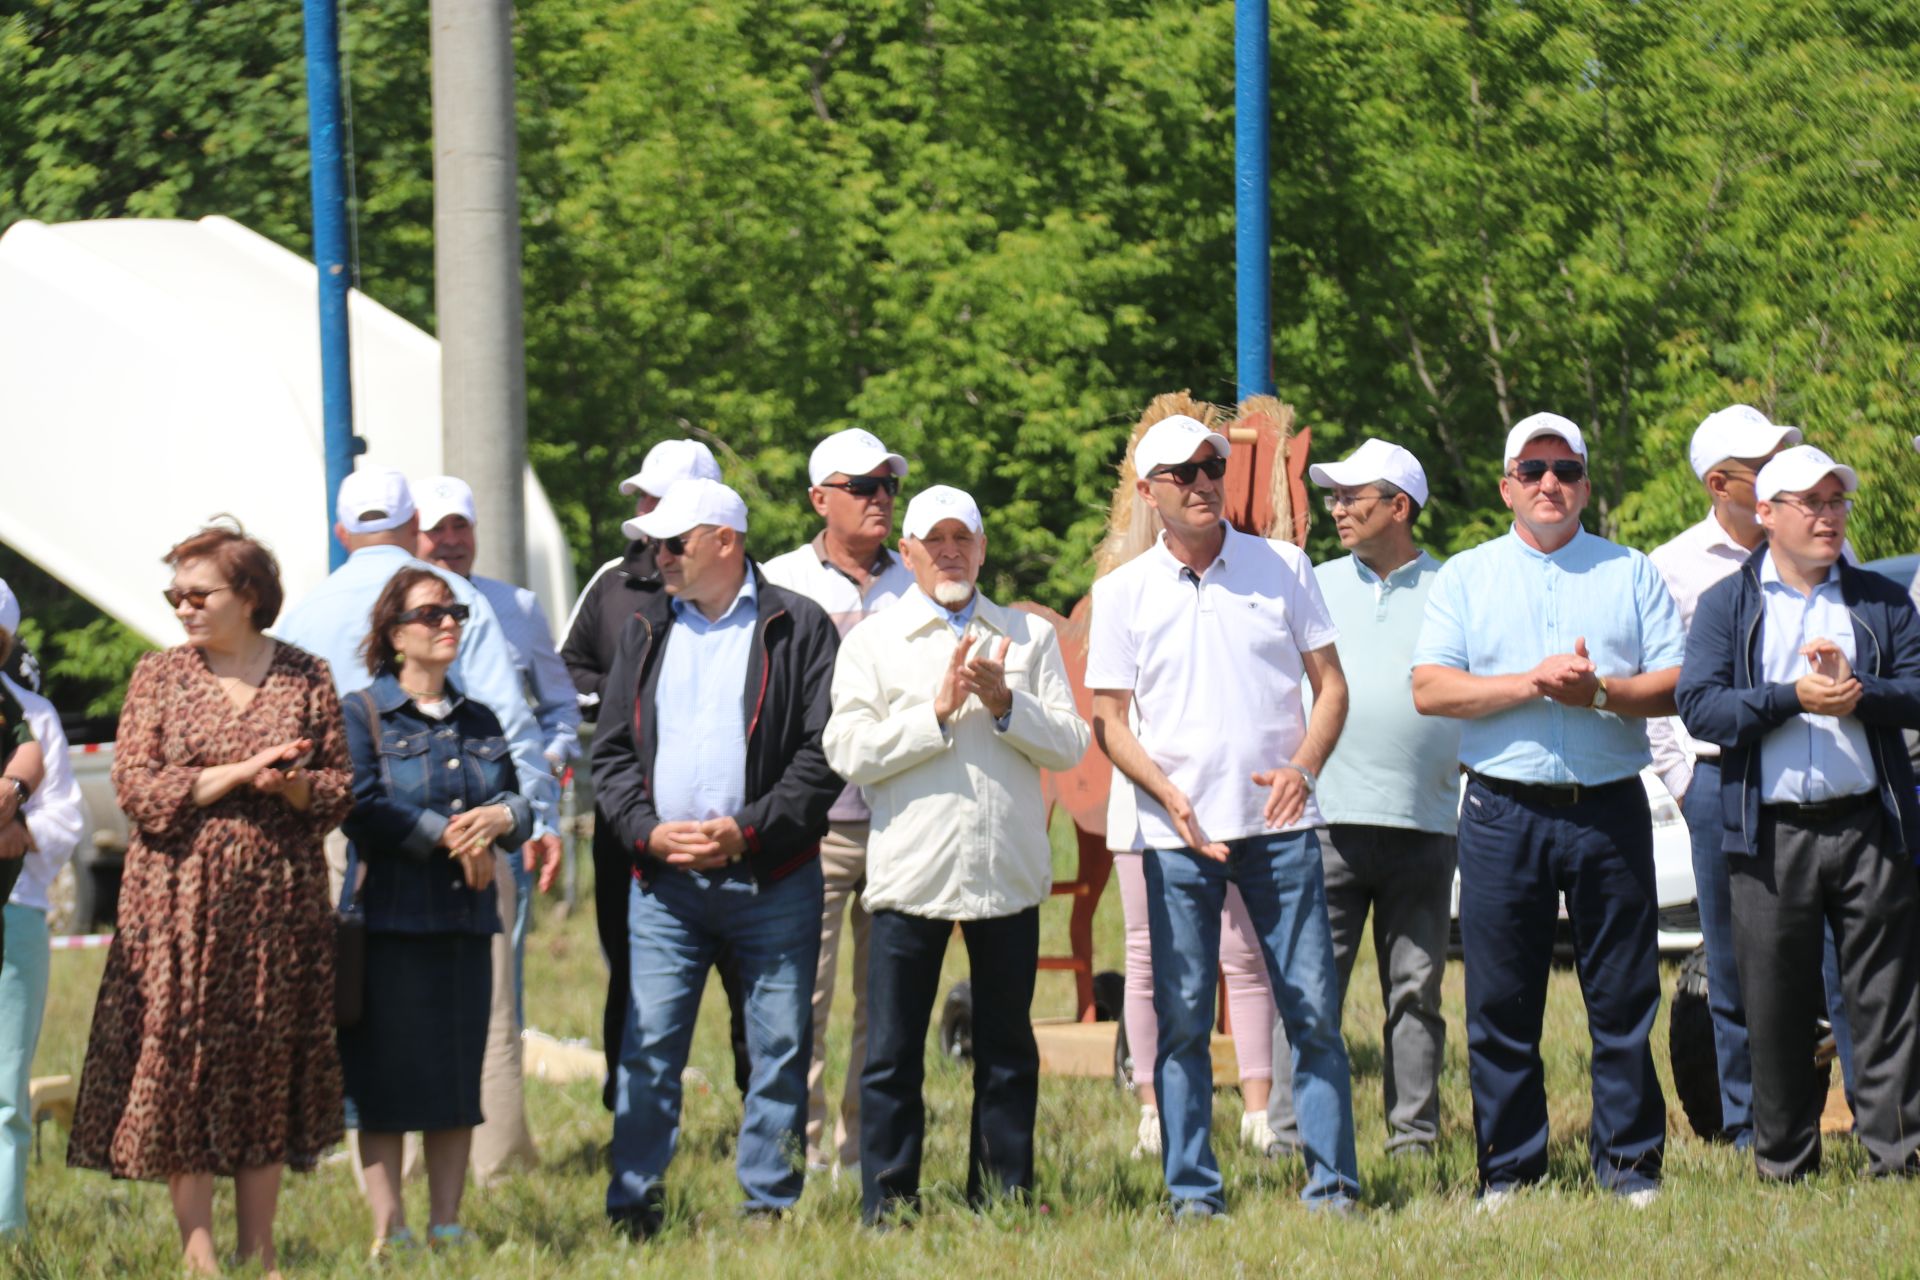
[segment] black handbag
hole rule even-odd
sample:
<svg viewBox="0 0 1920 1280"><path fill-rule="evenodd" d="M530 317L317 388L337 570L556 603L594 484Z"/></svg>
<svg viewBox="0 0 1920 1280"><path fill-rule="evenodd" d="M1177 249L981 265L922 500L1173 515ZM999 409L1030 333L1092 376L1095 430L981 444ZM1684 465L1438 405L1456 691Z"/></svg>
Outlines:
<svg viewBox="0 0 1920 1280"><path fill-rule="evenodd" d="M357 853L349 843L348 859L340 899L335 908L335 982L334 1001L335 1025L340 1028L349 1028L358 1024L364 1015L366 983L367 947L366 919L356 884L358 869Z"/></svg>

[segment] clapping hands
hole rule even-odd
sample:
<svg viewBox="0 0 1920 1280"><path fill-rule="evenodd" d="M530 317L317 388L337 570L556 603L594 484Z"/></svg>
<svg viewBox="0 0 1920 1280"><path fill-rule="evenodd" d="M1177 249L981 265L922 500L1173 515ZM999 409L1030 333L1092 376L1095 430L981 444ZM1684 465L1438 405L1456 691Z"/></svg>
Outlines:
<svg viewBox="0 0 1920 1280"><path fill-rule="evenodd" d="M934 698L934 708L939 724L946 725L969 696L978 696L990 714L997 719L1010 713L1012 706L1012 691L1006 680L1005 659L1010 647L1010 638L1001 637L991 657L980 656L970 657L973 645L965 638L956 644L952 657L944 670Z"/></svg>
<svg viewBox="0 0 1920 1280"><path fill-rule="evenodd" d="M1803 711L1816 715L1845 716L1853 713L1864 691L1843 651L1830 639L1818 638L1802 646L1799 652L1807 659L1810 670L1794 682L1795 693Z"/></svg>

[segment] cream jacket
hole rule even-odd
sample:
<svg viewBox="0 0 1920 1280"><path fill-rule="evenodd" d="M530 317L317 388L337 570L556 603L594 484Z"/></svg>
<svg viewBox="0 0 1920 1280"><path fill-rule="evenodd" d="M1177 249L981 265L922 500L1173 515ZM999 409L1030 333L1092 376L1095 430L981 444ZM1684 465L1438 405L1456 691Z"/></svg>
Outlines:
<svg viewBox="0 0 1920 1280"><path fill-rule="evenodd" d="M1014 700L1005 732L977 697L969 697L942 731L932 701L957 640L941 609L916 590L852 628L840 648L832 686L832 713L822 740L829 763L843 778L863 788L872 811L863 901L869 910L888 909L928 918L966 920L1009 916L1041 903L1051 891L1051 854L1040 780L1041 769L1066 770L1079 762L1090 742L1090 729L1077 712L1056 635L1044 619L998 606L980 594L967 631L968 642L989 657L1007 637L1006 675Z"/></svg>

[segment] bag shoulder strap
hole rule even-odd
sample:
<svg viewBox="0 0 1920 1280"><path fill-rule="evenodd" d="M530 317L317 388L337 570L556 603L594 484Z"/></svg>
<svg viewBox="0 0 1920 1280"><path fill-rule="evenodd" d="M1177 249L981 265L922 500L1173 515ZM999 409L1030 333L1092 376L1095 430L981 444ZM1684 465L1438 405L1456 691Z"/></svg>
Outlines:
<svg viewBox="0 0 1920 1280"><path fill-rule="evenodd" d="M349 840L346 867L338 907L342 913L357 909L356 883L358 866L357 850L353 842ZM354 693L367 715L370 732L378 732L379 719L377 708L369 687L363 687Z"/></svg>

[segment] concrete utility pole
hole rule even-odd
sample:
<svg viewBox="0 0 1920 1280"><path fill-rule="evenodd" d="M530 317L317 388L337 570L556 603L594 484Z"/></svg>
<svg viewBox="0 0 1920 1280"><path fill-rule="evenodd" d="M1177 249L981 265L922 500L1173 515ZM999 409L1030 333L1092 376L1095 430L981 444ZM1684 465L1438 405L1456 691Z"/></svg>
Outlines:
<svg viewBox="0 0 1920 1280"><path fill-rule="evenodd" d="M476 564L484 573L517 583L527 581L523 476L526 463L526 412L511 0L430 0L434 151L436 308L442 360L443 448L446 470L472 485L478 511Z"/></svg>

